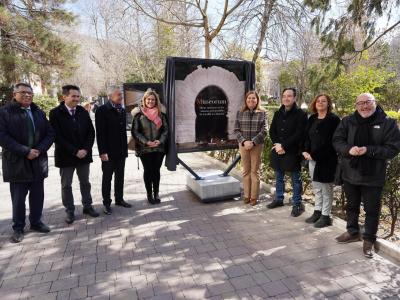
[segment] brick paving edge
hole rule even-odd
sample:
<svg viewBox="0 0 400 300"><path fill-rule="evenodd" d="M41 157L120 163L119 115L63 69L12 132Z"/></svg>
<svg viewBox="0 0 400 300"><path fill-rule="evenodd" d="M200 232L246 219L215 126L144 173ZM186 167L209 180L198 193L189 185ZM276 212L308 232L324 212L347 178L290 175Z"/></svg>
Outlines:
<svg viewBox="0 0 400 300"><path fill-rule="evenodd" d="M377 240L381 252L393 259L398 263L400 263L400 247L394 244L389 241L379 238ZM227 164L216 159L206 154L201 152L194 153L194 154L214 164L221 169L227 169ZM346 222L338 217L333 216L333 226L334 226L342 230L346 230ZM239 180L243 180L240 171L235 168L230 172L231 175ZM273 187L271 185L261 181L261 187L269 193L273 191ZM304 203L306 212L312 214L313 210L314 210L314 206L308 203Z"/></svg>

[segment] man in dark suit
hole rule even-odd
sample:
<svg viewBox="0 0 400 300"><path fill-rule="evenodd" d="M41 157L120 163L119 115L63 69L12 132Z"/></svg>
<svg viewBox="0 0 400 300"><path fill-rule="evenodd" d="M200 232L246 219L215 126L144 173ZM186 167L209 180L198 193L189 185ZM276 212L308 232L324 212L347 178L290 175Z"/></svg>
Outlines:
<svg viewBox="0 0 400 300"><path fill-rule="evenodd" d="M285 88L282 94L282 104L279 110L274 113L269 132L273 145L270 162L272 167L275 171L276 181L276 192L275 199L266 206L271 209L278 207L283 206L285 187L285 183L284 178L285 172L290 172L291 176L293 191L291 216L298 217L304 211L301 194L302 193L301 168L301 161L300 150L303 142L307 120L307 114L300 109L296 103L296 88Z"/></svg>
<svg viewBox="0 0 400 300"><path fill-rule="evenodd" d="M92 149L95 137L95 133L93 125L88 112L83 107L78 106L80 99L80 91L78 87L73 85L67 85L62 87L63 100L60 105L50 111L50 122L56 133L55 144L55 166L60 168L62 191L62 201L66 211L66 224L72 224L75 219L74 210L75 212L74 200L71 186L75 169L79 178L83 209L83 213L92 217L98 217L99 215L92 206L91 185L89 181L90 163L93 162L92 157Z"/></svg>
<svg viewBox="0 0 400 300"><path fill-rule="evenodd" d="M29 218L32 230L47 234L51 229L41 221L44 199L44 180L48 175L48 163L47 152L54 140L54 133L48 121L44 112L32 102L33 96L33 91L31 85L24 83L19 83L14 86L13 100L9 103L0 109L0 144L3 149L2 156L2 160L3 178L5 182L10 182L10 188L13 212L13 228L14 232L11 238L12 242L18 243L22 241L24 236L25 218L26 213L25 200L29 191L29 201L30 213Z"/></svg>
<svg viewBox="0 0 400 300"><path fill-rule="evenodd" d="M127 208L131 207L130 203L125 202L123 198L125 160L128 155L127 146L126 121L126 114L125 110L122 106L122 93L118 87L111 87L109 90L109 102L98 108L95 115L95 119L98 149L102 163L103 178L102 176L102 192L104 209L104 213L108 215L112 213L111 206L111 180L114 173L114 188L115 204Z"/></svg>

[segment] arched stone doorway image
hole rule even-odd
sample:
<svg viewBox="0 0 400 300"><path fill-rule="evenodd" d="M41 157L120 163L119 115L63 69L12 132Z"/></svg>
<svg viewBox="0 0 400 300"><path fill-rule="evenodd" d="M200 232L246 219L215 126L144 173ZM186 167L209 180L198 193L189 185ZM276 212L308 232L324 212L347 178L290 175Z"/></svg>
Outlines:
<svg viewBox="0 0 400 300"><path fill-rule="evenodd" d="M228 136L227 128L228 122L228 98L222 89L214 85L210 85L202 89L197 96L195 100L195 114L196 112L195 129L196 143L203 145L210 144L222 144L227 140Z"/></svg>
<svg viewBox="0 0 400 300"><path fill-rule="evenodd" d="M221 67L216 66L206 67L199 65L196 69L186 76L184 80L175 80L175 141L179 149L183 150L188 149L193 149L204 144L209 146L218 145L236 144L236 138L233 132L236 113L240 108L242 103L245 92L245 81L239 80L237 76L232 72ZM217 106L225 107L226 111L225 116L219 116L214 119L201 116L202 120L198 119L199 113L196 109L196 99L200 99L205 100L227 100L222 104L216 104L216 110L221 109ZM220 123L214 131L217 135L214 137L204 133L212 127L213 122ZM210 122L205 124L206 119ZM216 96L212 94L216 92ZM210 107L204 109L212 109Z"/></svg>

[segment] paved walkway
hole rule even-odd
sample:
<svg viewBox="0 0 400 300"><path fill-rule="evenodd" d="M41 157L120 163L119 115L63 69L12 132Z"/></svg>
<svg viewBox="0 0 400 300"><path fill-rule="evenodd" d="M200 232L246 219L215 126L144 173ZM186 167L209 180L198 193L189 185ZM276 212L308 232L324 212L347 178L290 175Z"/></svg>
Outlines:
<svg viewBox="0 0 400 300"><path fill-rule="evenodd" d="M177 172L162 171L162 203L158 206L149 206L145 199L145 193L135 156L131 155L127 161L125 199L133 205L132 209L115 208L112 216L101 215L98 219L87 219L81 216L81 206L78 206L77 221L68 227L64 222L64 213L60 198L59 174L57 168L51 167L50 178L46 180L46 191L44 221L51 226L52 232L46 236L28 231L22 244L12 244L7 240L11 232L10 226L11 208L7 183L0 183L0 299L205 299L399 299L400 289L400 267L379 256L369 261L361 255L361 243L338 245L333 238L341 232L333 227L318 230L304 223L305 215L295 219L289 216L291 210L287 206L273 210L267 210L264 202L253 208L244 205L239 201L230 201L203 205L185 187L185 171L179 168ZM101 181L100 163L97 157L92 167L91 175L93 198L97 208L101 209L100 185ZM187 154L182 156L187 163L197 169L213 167L193 154ZM79 200L78 184L74 182L75 197Z"/></svg>

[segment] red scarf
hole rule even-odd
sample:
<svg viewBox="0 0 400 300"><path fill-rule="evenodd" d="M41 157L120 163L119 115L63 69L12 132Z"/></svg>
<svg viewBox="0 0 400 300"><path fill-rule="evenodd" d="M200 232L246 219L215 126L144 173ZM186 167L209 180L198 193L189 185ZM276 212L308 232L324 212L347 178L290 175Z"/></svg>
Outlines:
<svg viewBox="0 0 400 300"><path fill-rule="evenodd" d="M142 107L142 111L145 116L151 121L154 123L157 129L160 129L162 125L162 121L159 115L159 111L157 107L152 108Z"/></svg>

